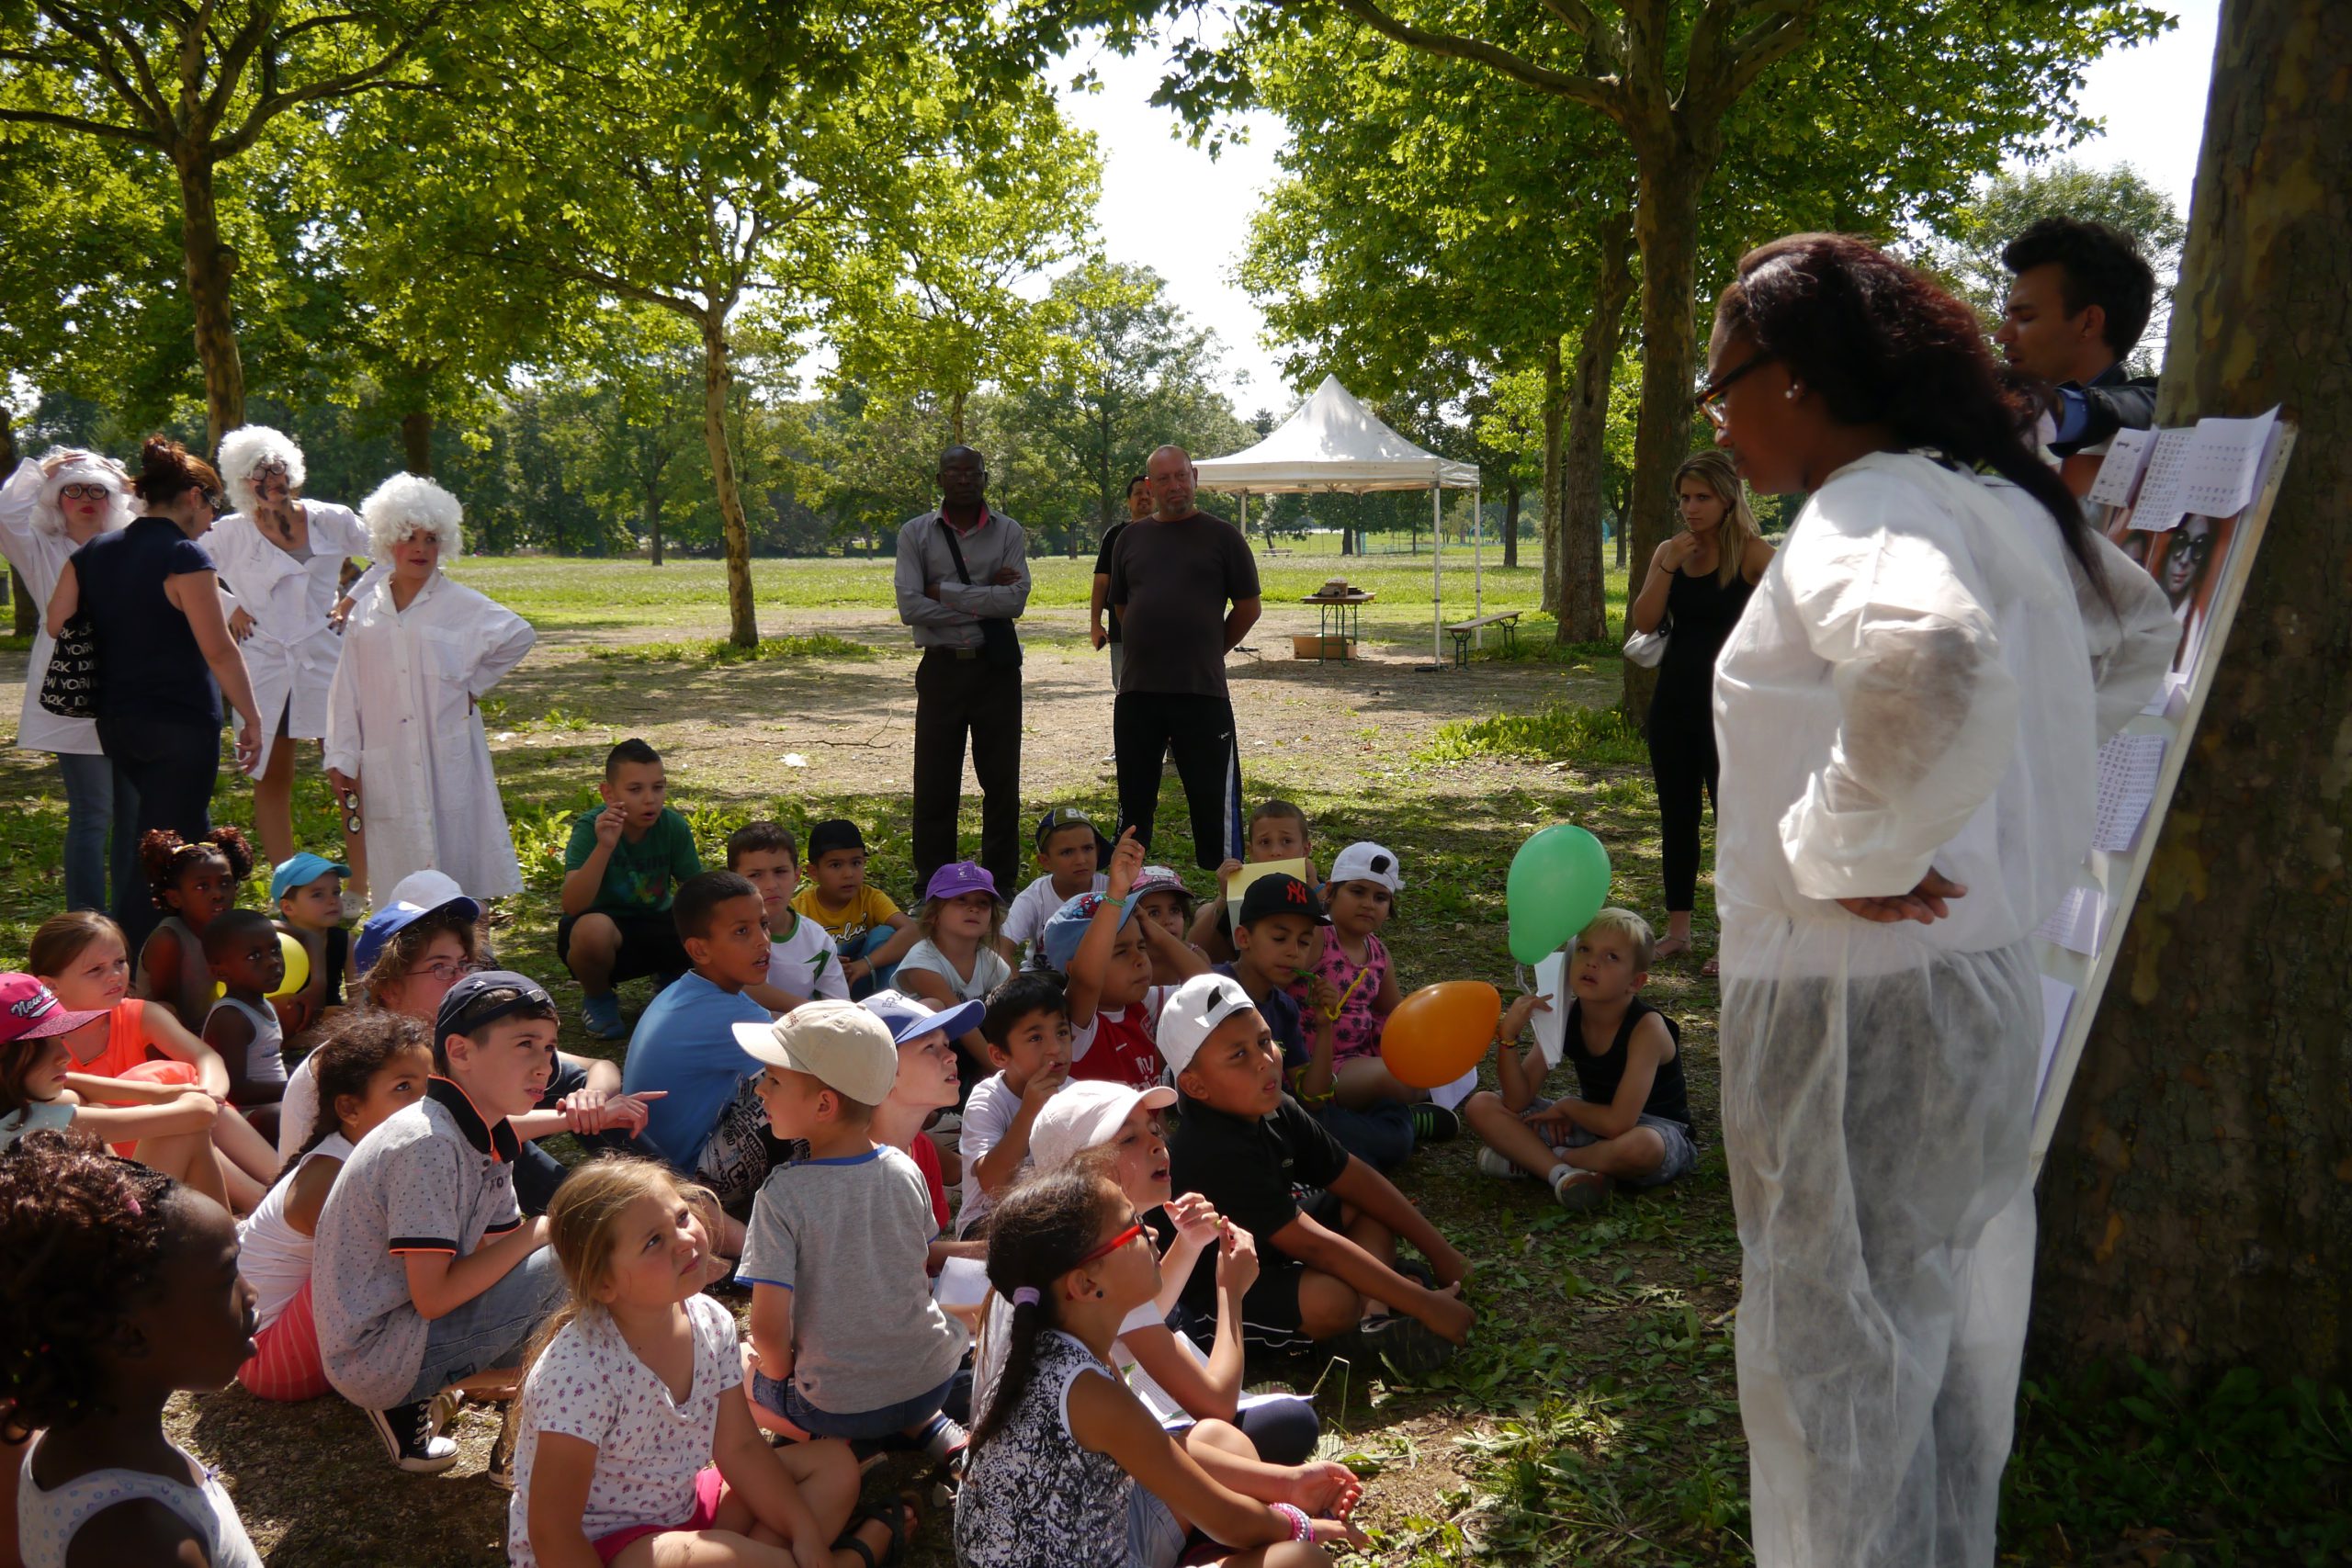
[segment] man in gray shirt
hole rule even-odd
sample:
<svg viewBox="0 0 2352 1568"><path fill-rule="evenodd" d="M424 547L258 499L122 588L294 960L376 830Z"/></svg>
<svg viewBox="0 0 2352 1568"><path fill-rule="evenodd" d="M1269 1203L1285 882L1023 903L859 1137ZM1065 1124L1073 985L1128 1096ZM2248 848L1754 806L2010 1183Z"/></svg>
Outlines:
<svg viewBox="0 0 2352 1568"><path fill-rule="evenodd" d="M981 861L1001 891L1017 886L1023 865L1019 790L1022 697L1019 640L1012 623L1023 613L1031 584L1023 528L986 506L986 459L967 446L953 446L943 455L938 473L941 504L901 525L893 581L899 611L922 653L916 677L917 708L912 778L913 900L919 904L933 871L957 859L956 825L967 739L983 796Z"/></svg>

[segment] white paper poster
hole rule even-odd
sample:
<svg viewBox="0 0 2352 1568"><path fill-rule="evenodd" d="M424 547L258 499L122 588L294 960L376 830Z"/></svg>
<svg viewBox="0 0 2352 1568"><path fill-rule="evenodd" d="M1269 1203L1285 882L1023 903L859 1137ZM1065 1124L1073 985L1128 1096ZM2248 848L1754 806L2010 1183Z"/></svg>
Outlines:
<svg viewBox="0 0 2352 1568"><path fill-rule="evenodd" d="M1476 1090L1477 1084L1477 1071L1475 1066L1457 1079L1430 1090L1431 1101L1448 1110L1454 1110Z"/></svg>
<svg viewBox="0 0 2352 1568"><path fill-rule="evenodd" d="M2094 848L2111 852L2125 852L2133 849L2153 800L2166 742L2162 735L2120 734L2099 749Z"/></svg>
<svg viewBox="0 0 2352 1568"><path fill-rule="evenodd" d="M2234 515L2250 503L2277 424L2278 407L2262 415L2245 419L2207 418L2198 422L2181 482L2184 513L2217 518Z"/></svg>
<svg viewBox="0 0 2352 1568"><path fill-rule="evenodd" d="M1566 953L1556 951L1535 964L1535 993L1550 1001L1550 1010L1535 1010L1532 1022L1533 1032L1548 1069L1558 1067L1563 1058L1566 1013L1569 1000L1565 981Z"/></svg>
<svg viewBox="0 0 2352 1568"><path fill-rule="evenodd" d="M2129 506L2143 471L2157 432L2142 429L2120 429L2112 438L2102 465L2086 499L2092 503L2114 506Z"/></svg>
<svg viewBox="0 0 2352 1568"><path fill-rule="evenodd" d="M2187 511L2183 483L2196 431L2192 428L2162 431L2155 435L2129 526L2139 531L2164 531L2176 526Z"/></svg>
<svg viewBox="0 0 2352 1568"><path fill-rule="evenodd" d="M2034 934L2051 943L2086 956L2096 956L2107 908L2103 895L2094 886L2078 886L2071 890Z"/></svg>
<svg viewBox="0 0 2352 1568"><path fill-rule="evenodd" d="M2059 1043L2076 994L2074 987L2062 981L2042 975L2041 981L2044 1015L2042 1037L2041 1044L2035 1100L2037 1107L2048 1083Z"/></svg>

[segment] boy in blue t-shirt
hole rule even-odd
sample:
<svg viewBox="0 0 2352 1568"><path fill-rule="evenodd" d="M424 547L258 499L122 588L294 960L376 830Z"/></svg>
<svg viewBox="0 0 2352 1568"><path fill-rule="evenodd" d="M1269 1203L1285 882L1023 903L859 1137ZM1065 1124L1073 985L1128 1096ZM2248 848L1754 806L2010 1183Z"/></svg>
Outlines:
<svg viewBox="0 0 2352 1568"><path fill-rule="evenodd" d="M616 1039L626 1034L614 986L623 981L651 975L665 984L690 965L669 914L675 886L702 871L689 824L665 804L666 778L660 755L642 739L629 739L611 749L599 791L605 805L576 818L566 852L556 951L582 987L582 1024L595 1039Z"/></svg>

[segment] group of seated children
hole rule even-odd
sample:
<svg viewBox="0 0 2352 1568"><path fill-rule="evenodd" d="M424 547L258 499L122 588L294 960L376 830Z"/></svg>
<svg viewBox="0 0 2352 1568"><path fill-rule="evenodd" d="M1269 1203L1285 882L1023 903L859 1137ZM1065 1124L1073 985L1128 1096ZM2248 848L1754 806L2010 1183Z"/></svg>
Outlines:
<svg viewBox="0 0 2352 1568"><path fill-rule="evenodd" d="M575 824L558 940L594 1033L618 1022L616 981L661 977L619 1066L559 1054L555 1002L528 976L487 965L478 904L432 872L402 884L346 945L338 921L341 866L301 854L272 876L280 924L232 904L250 858L234 830L148 849L162 925L139 956L140 998L120 932L98 914L59 915L36 933L27 975L0 976L0 1241L27 1264L0 1288L0 1421L42 1436L25 1451L24 1539L74 1548L181 1531L220 1563L256 1562L223 1492L160 1434L164 1400L234 1380L269 1400L338 1393L360 1409L399 1469L429 1474L453 1467L456 1395L511 1402L490 1473L512 1488L512 1562L880 1565L899 1556L917 1521L911 1494L859 1517L860 1459L878 1446L922 1453L959 1477L954 1540L959 1562L1315 1563L1353 1530L1357 1477L1313 1456L1318 1425L1305 1399L1242 1393L1244 1352L1336 1351L1415 1377L1445 1361L1473 1329L1466 1259L1383 1172L1452 1122L1382 1065L1380 1032L1401 995L1383 931L1403 885L1395 855L1375 843L1347 845L1323 886L1276 870L1197 909L1181 879L1066 807L1038 824L1038 878L1008 905L978 865L942 867L911 920L866 881L857 828L819 823L805 870L791 830L755 821L726 840L727 870L703 871L651 749L628 741L608 760L602 807ZM1681 1176L1696 1158L1674 1021L1639 998L1652 942L1638 916L1606 909L1567 955L1564 1052L1516 1045L1551 999L1521 998L1498 1029L1497 1090L1466 1100L1484 1172L1542 1177L1570 1209ZM85 1506L96 1476L130 1450L155 1455L141 1483L161 1511ZM1304 817L1272 802L1251 822L1252 860L1308 860ZM349 977L353 995L289 1077L283 1024L323 1013ZM533 1140L574 1133L590 1156L568 1169ZM1571 1062L1575 1093L1541 1097L1547 1062ZM285 995L281 935L311 971ZM749 1297L741 1333L712 1286Z"/></svg>

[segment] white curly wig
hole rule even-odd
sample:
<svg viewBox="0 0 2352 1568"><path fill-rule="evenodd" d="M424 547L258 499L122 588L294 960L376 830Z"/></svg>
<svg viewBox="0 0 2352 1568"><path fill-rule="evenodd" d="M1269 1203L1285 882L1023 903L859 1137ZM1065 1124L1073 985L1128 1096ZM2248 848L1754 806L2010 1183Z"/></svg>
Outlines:
<svg viewBox="0 0 2352 1568"><path fill-rule="evenodd" d="M237 511L252 516L259 500L252 477L257 468L272 461L285 465L290 494L300 495L307 476L302 450L288 436L272 427L249 423L222 436L218 452L218 470Z"/></svg>
<svg viewBox="0 0 2352 1568"><path fill-rule="evenodd" d="M456 558L460 554L462 509L457 498L427 478L401 471L384 481L360 504L360 515L368 530L375 559L387 560L394 545L418 533L431 533L438 541L442 564Z"/></svg>
<svg viewBox="0 0 2352 1568"><path fill-rule="evenodd" d="M112 502L102 526L107 531L124 528L141 510L130 494L129 476L121 465L111 458L79 448L59 447L49 450L38 462L43 476L33 516L34 525L47 534L62 536L66 528L59 494L67 483L103 483L112 494Z"/></svg>

